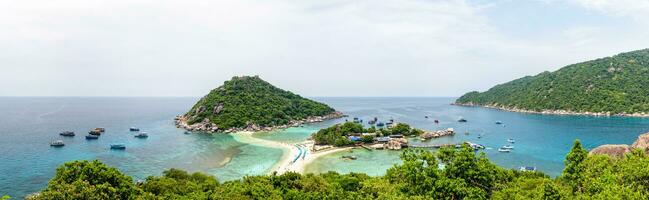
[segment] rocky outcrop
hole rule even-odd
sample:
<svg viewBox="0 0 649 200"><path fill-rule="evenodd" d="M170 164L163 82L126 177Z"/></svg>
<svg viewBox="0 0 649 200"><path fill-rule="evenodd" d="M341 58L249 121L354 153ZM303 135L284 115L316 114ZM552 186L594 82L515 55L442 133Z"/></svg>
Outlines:
<svg viewBox="0 0 649 200"><path fill-rule="evenodd" d="M624 144L609 145L611 144L607 145L602 145L596 148L591 150L589 154L592 155L607 155L611 157L619 158L623 157L625 153L627 153L631 151L631 146Z"/></svg>
<svg viewBox="0 0 649 200"><path fill-rule="evenodd" d="M633 143L631 147L636 149L640 149L646 152L647 153L649 153L649 133L646 133L639 136L638 136L637 140Z"/></svg>
<svg viewBox="0 0 649 200"><path fill-rule="evenodd" d="M646 134L639 135L635 142L630 146L625 144L611 145L612 144L603 145L591 150L590 153L592 155L608 155L612 157L616 157L618 158L631 151L634 149L639 149L644 151L644 152L649 154L649 133L644 133Z"/></svg>
<svg viewBox="0 0 649 200"><path fill-rule="evenodd" d="M407 146L408 140L404 138L391 138L385 146L386 149L396 150L400 150L402 148Z"/></svg>
<svg viewBox="0 0 649 200"><path fill-rule="evenodd" d="M306 123L310 123L321 122L326 120L339 118L345 116L340 112L336 111L324 116L314 116L301 120L291 120L287 125L265 127L257 124L251 123L247 123L247 126L244 128L232 128L225 130L221 129L218 125L211 122L208 118L204 118L201 122L198 122L190 125L186 122L190 121L186 115L176 116L175 121L176 127L185 129L190 131L205 132L209 133L218 132L224 132L228 133L232 132L247 131L255 132L262 131L271 131L277 129L285 129L291 127L296 127ZM204 110L199 107L196 111ZM218 105L215 109L220 107Z"/></svg>
<svg viewBox="0 0 649 200"><path fill-rule="evenodd" d="M420 138L427 140L432 138L436 138L446 136L451 136L455 134L454 130L453 128L449 128L445 130L440 130L429 132L424 132L424 133L420 135Z"/></svg>

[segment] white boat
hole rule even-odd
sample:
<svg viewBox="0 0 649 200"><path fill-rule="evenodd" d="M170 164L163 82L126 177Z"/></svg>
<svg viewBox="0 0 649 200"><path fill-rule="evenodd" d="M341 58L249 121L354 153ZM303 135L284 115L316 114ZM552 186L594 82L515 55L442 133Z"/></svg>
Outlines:
<svg viewBox="0 0 649 200"><path fill-rule="evenodd" d="M511 152L511 149L509 149L499 148L498 151L500 152L507 153Z"/></svg>
<svg viewBox="0 0 649 200"><path fill-rule="evenodd" d="M501 147L503 149L511 149L509 150L514 149L514 146L510 145L506 145Z"/></svg>
<svg viewBox="0 0 649 200"><path fill-rule="evenodd" d="M536 171L536 167L524 166L523 166L519 168L519 171L526 172L534 172Z"/></svg>
<svg viewBox="0 0 649 200"><path fill-rule="evenodd" d="M515 140L510 138L511 139L506 140L510 143L515 143Z"/></svg>

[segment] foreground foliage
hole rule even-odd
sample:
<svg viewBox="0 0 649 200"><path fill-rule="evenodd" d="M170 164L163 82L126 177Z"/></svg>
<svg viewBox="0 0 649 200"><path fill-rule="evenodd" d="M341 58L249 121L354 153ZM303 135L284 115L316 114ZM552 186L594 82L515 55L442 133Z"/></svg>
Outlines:
<svg viewBox="0 0 649 200"><path fill-rule="evenodd" d="M407 150L402 153L403 164L394 166L388 170L385 176L371 177L364 174L353 173L344 175L333 172L316 175L312 174L302 175L295 173L288 173L280 175L248 176L238 180L221 183L211 176L200 173L190 174L182 170L172 169L165 171L161 177L149 177L144 181L136 184L127 176L97 161L78 161L65 164L58 169L56 175L36 199L645 199L649 198L649 158L640 151L633 151L620 160L604 156L589 156L577 141L565 160L566 166L561 176L553 179L539 172L522 172L500 168L489 161L483 153L477 154L466 146L460 149L445 148L435 152L420 150Z"/></svg>
<svg viewBox="0 0 649 200"><path fill-rule="evenodd" d="M231 128L244 128L249 125L253 124L264 127L273 126L286 125L292 120L300 120L312 116L323 116L331 113L336 110L324 104L304 98L291 92L280 89L263 80L256 76L244 76L242 77L235 77L228 81L225 81L223 85L213 90L207 95L197 102L189 112L185 114L189 119L188 123L191 124L208 119L223 130Z"/></svg>
<svg viewBox="0 0 649 200"><path fill-rule="evenodd" d="M577 112L609 112L613 114L628 113L649 113L649 49L645 49L621 54L614 56L566 66L554 72L544 72L535 76L529 76L496 86L485 92L470 92L459 98L456 103L483 105L494 105L535 111L552 110L565 110Z"/></svg>

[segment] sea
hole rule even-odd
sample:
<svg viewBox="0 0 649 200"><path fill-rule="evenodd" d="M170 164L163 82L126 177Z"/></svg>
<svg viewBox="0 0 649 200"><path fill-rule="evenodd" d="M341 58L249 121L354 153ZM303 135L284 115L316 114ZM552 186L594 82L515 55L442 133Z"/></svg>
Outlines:
<svg viewBox="0 0 649 200"><path fill-rule="evenodd" d="M174 168L211 174L221 181L234 180L247 175L267 174L282 155L282 150L252 145L239 141L235 135L187 133L173 125L175 115L184 114L200 97L0 97L0 196L7 195L20 198L43 189L54 175L57 168L64 163L76 160L99 160L139 180L158 175L167 169ZM485 153L491 161L502 167L516 169L522 166L532 166L551 176L559 176L564 165L564 158L575 140L579 139L586 148L590 149L603 144L631 144L640 134L649 132L649 118L544 115L517 113L477 107L466 107L450 105L456 98L426 97L313 97L312 99L325 103L344 113L350 117L265 133L257 133L254 137L290 143L303 141L319 129L357 117L364 120L364 124L375 117L382 122L393 121L407 123L414 127L426 130L438 130L452 128L457 132L454 136L444 137L425 142L432 144L451 144L469 141L488 147L478 153ZM356 149L332 154L322 157L306 167L306 173L320 173L335 171L341 173L358 172L376 176L384 174L387 169L399 163L401 151ZM83 137L94 127L104 127L107 131L97 140L87 140ZM150 136L145 139L136 139L128 127L137 127ZM509 153L498 152L497 148L508 144L510 138L515 139L514 150ZM50 147L49 142L62 139L66 146L60 148ZM57 134L62 131L75 131L76 137L62 137ZM110 150L110 144L126 144L126 150ZM356 155L356 160L340 159L345 155ZM467 119L465 123L457 122L459 118Z"/></svg>

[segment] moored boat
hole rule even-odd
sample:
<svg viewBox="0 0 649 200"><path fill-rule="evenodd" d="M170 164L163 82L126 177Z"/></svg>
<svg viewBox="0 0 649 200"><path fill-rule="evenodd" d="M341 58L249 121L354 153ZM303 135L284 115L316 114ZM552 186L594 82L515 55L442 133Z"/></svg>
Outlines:
<svg viewBox="0 0 649 200"><path fill-rule="evenodd" d="M63 141L61 140L58 140L50 142L50 146L55 147L63 147L65 145Z"/></svg>
<svg viewBox="0 0 649 200"><path fill-rule="evenodd" d="M519 169L519 171L526 172L534 172L536 171L536 167L532 166L521 166Z"/></svg>
<svg viewBox="0 0 649 200"><path fill-rule="evenodd" d="M129 131L140 131L140 129L136 127L131 127L130 126Z"/></svg>
<svg viewBox="0 0 649 200"><path fill-rule="evenodd" d="M355 160L357 159L357 157L352 155L347 156L346 154L346 156L342 156L342 158L346 159Z"/></svg>
<svg viewBox="0 0 649 200"><path fill-rule="evenodd" d="M458 122L467 122L467 120L461 117L458 119Z"/></svg>
<svg viewBox="0 0 649 200"><path fill-rule="evenodd" d="M504 145L506 146L502 146L501 148L506 149L514 149L514 146L510 145Z"/></svg>
<svg viewBox="0 0 649 200"><path fill-rule="evenodd" d="M96 127L98 128L93 129L99 132L103 132L101 133L105 132L105 128L101 127Z"/></svg>
<svg viewBox="0 0 649 200"><path fill-rule="evenodd" d="M100 130L94 129L96 130L92 130L88 132L90 135L98 135L96 136L101 135L102 132Z"/></svg>
<svg viewBox="0 0 649 200"><path fill-rule="evenodd" d="M126 147L124 144L111 144L110 147L110 149L122 150L127 148Z"/></svg>
<svg viewBox="0 0 649 200"><path fill-rule="evenodd" d="M497 121L494 123L499 125L503 123L500 121Z"/></svg>
<svg viewBox="0 0 649 200"><path fill-rule="evenodd" d="M508 141L507 142L511 143L515 143L515 140L511 138L506 140Z"/></svg>
<svg viewBox="0 0 649 200"><path fill-rule="evenodd" d="M59 134L59 135L69 137L75 136L75 133L71 131L64 131L60 133Z"/></svg>
<svg viewBox="0 0 649 200"><path fill-rule="evenodd" d="M438 124L439 122L440 121L436 119L435 121L434 119L434 123Z"/></svg>
<svg viewBox="0 0 649 200"><path fill-rule="evenodd" d="M148 136L148 134L146 132L142 132L137 134L133 137L140 138L147 138Z"/></svg>
<svg viewBox="0 0 649 200"><path fill-rule="evenodd" d="M379 122L375 125L378 127L382 127L386 125L382 122Z"/></svg>
<svg viewBox="0 0 649 200"><path fill-rule="evenodd" d="M189 131L185 131L184 134L191 134L191 132Z"/></svg>
<svg viewBox="0 0 649 200"><path fill-rule="evenodd" d="M99 135L87 135L85 136L86 140L91 140L100 138L99 137Z"/></svg>

